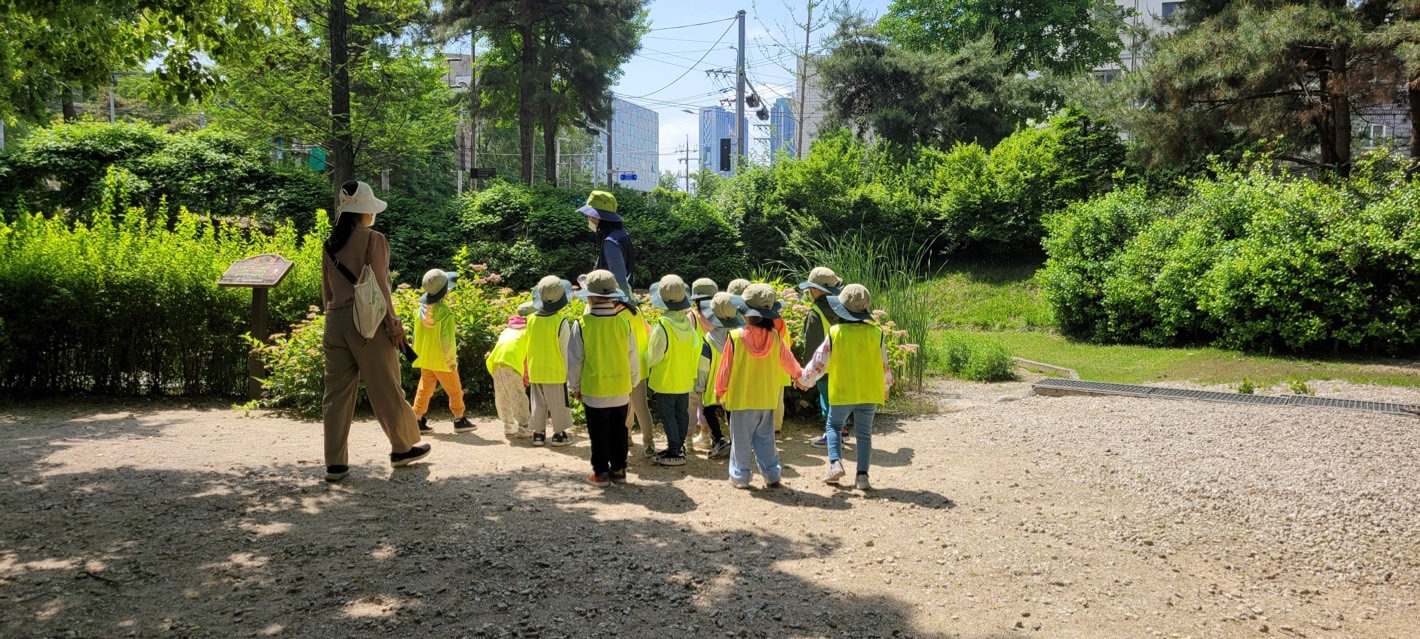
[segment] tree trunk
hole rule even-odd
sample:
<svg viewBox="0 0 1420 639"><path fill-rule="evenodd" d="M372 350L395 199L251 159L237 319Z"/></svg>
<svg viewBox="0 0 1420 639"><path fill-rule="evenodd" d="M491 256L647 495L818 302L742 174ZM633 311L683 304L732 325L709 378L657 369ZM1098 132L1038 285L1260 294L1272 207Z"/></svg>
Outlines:
<svg viewBox="0 0 1420 639"><path fill-rule="evenodd" d="M517 27L521 40L521 71L519 81L519 105L518 116L521 177L524 184L532 185L534 177L534 149L537 118L535 95L537 88L534 77L537 69L537 42L532 24L528 23Z"/></svg>
<svg viewBox="0 0 1420 639"><path fill-rule="evenodd" d="M1336 173L1343 178L1348 177L1351 169L1351 152L1352 138L1351 111L1349 101L1349 88L1347 80L1347 65L1348 47L1344 44L1337 44L1331 51L1330 93Z"/></svg>
<svg viewBox="0 0 1420 639"><path fill-rule="evenodd" d="M350 17L347 12L347 0L331 0L328 20L332 78L331 110L332 124L329 161L332 181L337 193L336 200L338 205L338 188L354 178L354 149L351 126L351 111L350 98L351 84L349 70L349 35Z"/></svg>
<svg viewBox="0 0 1420 639"><path fill-rule="evenodd" d="M1417 163L1420 159L1420 75L1411 79L1407 86L1407 92L1409 112L1409 120L1411 124L1409 143L1409 154L1410 160L1407 164L1407 177L1415 177L1417 170Z"/></svg>
<svg viewBox="0 0 1420 639"><path fill-rule="evenodd" d="M78 112L75 103L72 89L66 85L61 92L61 109L64 122L75 122L78 118Z"/></svg>

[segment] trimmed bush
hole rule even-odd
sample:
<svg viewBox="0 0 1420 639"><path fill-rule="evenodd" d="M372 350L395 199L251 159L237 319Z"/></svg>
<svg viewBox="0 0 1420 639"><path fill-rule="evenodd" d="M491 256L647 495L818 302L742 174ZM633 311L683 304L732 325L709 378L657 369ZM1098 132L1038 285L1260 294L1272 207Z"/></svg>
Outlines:
<svg viewBox="0 0 1420 639"><path fill-rule="evenodd" d="M1041 279L1063 332L1092 342L1158 345L1209 344L1225 348L1290 353L1357 351L1407 353L1420 344L1416 323L1420 313L1420 221L1413 215L1420 200L1420 184L1397 174L1358 176L1353 183L1332 184L1280 176L1261 162L1248 171L1220 171L1217 179L1189 181L1189 196L1150 199L1140 188L1119 192L1074 207L1049 221L1050 234L1045 243L1049 257ZM1376 181L1386 182L1387 188L1369 186Z"/></svg>
<svg viewBox="0 0 1420 639"><path fill-rule="evenodd" d="M172 134L144 124L73 123L38 129L0 159L0 176L4 177L0 200L11 211L22 200L30 210L45 212L65 210L79 217L101 204L104 178L114 166L131 176L128 194L132 203L158 212L160 202L173 207L183 207L223 217L249 217L266 222L289 220L297 223L302 231L310 230L310 213L330 203L330 189L326 175L293 168L273 166L266 153L230 134L209 130Z"/></svg>

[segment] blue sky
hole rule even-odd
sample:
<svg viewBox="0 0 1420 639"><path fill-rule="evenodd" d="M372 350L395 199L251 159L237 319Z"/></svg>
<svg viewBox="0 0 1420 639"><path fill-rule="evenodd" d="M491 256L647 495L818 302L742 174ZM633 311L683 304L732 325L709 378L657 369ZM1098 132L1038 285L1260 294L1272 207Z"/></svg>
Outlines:
<svg viewBox="0 0 1420 639"><path fill-rule="evenodd" d="M737 34L733 18L739 9L746 10L747 77L767 102L793 92L794 50L802 52L804 33L795 23L803 24L805 0L745 0L740 4L693 0L653 0L649 4L652 31L643 38L641 51L624 67L624 75L613 90L620 97L659 112L661 165L666 170L678 171L677 150L684 148L687 135L693 148L698 142L698 116L685 113L681 109L697 111L699 107L716 105L721 97L733 97L733 93L721 93L722 88L733 87L733 74L718 80L707 75L705 70L722 69L732 72L735 66ZM851 5L870 15L884 14L891 0L853 0ZM831 24L812 34L815 42L831 33ZM673 29L667 28L716 21L711 24Z"/></svg>

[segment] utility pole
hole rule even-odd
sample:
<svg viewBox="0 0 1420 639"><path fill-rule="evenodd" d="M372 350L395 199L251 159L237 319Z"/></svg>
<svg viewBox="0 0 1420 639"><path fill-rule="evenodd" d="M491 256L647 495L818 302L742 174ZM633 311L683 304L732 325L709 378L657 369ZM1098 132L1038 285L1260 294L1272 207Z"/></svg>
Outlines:
<svg viewBox="0 0 1420 639"><path fill-rule="evenodd" d="M743 9L737 12L738 24L737 75L736 85L737 89L736 112L735 110L739 160L734 167L734 173L738 174L740 166L745 163L747 156L747 129L744 112L745 102L746 69L745 64L746 28L746 13Z"/></svg>
<svg viewBox="0 0 1420 639"><path fill-rule="evenodd" d="M686 135L685 154L685 191L688 195L690 192L690 151L688 134Z"/></svg>
<svg viewBox="0 0 1420 639"><path fill-rule="evenodd" d="M807 86L807 80L810 46L810 37L813 29L812 16L816 2L808 2L807 7L807 18L805 24L805 38L804 53L800 63L798 89L799 106L797 116L798 120L796 130L795 156L799 158L805 157L803 147L804 131L806 120Z"/></svg>
<svg viewBox="0 0 1420 639"><path fill-rule="evenodd" d="M111 74L111 79L109 95L109 108L110 124L116 124L116 119L115 99L117 80L117 74Z"/></svg>
<svg viewBox="0 0 1420 639"><path fill-rule="evenodd" d="M470 78L469 82L470 100L470 125L469 164L470 172L476 176L474 169L477 163L478 123L478 110L481 104L478 86L478 75L476 69L476 47L478 32L476 28L471 31L470 54ZM478 181L475 176L471 182L473 192L478 190Z"/></svg>
<svg viewBox="0 0 1420 639"><path fill-rule="evenodd" d="M615 113L614 102L614 96L612 99L612 115L608 119L605 130L607 138L607 186L609 190L614 187L613 152L613 125Z"/></svg>

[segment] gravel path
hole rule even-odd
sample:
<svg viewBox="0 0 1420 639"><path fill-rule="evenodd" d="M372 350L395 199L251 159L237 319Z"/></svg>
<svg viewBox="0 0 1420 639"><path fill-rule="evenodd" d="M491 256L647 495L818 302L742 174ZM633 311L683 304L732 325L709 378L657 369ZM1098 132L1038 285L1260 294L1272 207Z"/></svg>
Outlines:
<svg viewBox="0 0 1420 639"><path fill-rule="evenodd" d="M588 451L583 437L567 450L509 446L486 419L473 434L454 436L442 422L430 463L392 473L375 424L359 423L352 440L353 477L335 486L320 481L320 426L267 415L245 418L226 408L159 403L98 406L26 405L0 409L0 425L11 439L0 460L0 637L436 636L441 637L1068 637L1417 637L1420 624L1420 501L1415 497L1420 420L1316 409L1282 409L1131 399L1021 397L1027 384L943 384L925 395L942 413L880 422L871 492L836 489L818 482L824 453L805 444L809 430L790 431L781 443L789 488L735 491L725 481L723 463L694 460L683 469L659 469L635 459L631 485L601 491L579 483ZM1363 387L1347 387L1347 397L1376 399Z"/></svg>

